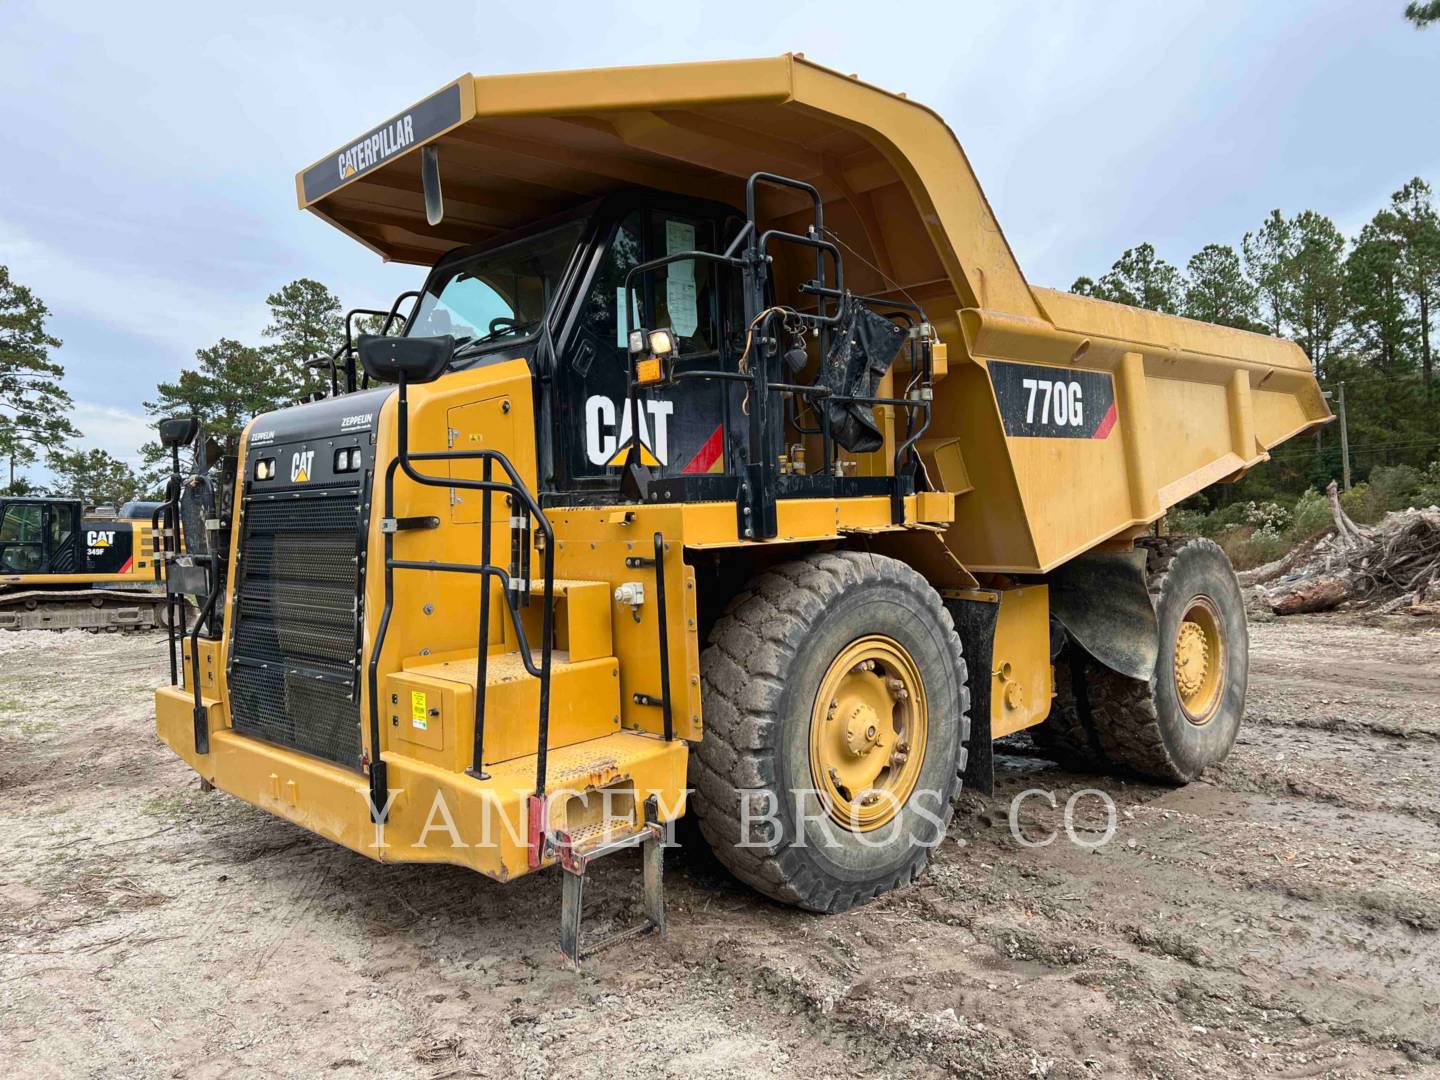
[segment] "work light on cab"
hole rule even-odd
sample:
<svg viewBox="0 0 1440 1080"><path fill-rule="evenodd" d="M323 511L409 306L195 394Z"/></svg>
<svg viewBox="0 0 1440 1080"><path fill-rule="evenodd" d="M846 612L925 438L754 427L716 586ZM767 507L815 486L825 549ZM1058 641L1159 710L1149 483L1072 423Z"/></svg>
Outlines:
<svg viewBox="0 0 1440 1080"><path fill-rule="evenodd" d="M643 385L651 385L669 381L669 362L675 351L674 335L670 329L643 330L630 331L628 342L631 355L634 361L636 383Z"/></svg>

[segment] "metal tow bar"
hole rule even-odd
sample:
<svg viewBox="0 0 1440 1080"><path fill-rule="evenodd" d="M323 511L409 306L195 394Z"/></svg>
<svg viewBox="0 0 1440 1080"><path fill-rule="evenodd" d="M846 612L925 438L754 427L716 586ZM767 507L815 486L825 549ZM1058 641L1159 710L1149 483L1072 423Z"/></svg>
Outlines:
<svg viewBox="0 0 1440 1080"><path fill-rule="evenodd" d="M644 823L638 831L601 842L591 847L576 847L569 832L555 831L546 841L562 867L562 894L560 940L562 954L578 970L581 960L626 940L654 932L665 934L666 922L663 882L663 856L667 829L658 821L658 801L653 795L644 802ZM644 922L582 947L581 929L585 875L589 864L597 859L636 847L642 847Z"/></svg>

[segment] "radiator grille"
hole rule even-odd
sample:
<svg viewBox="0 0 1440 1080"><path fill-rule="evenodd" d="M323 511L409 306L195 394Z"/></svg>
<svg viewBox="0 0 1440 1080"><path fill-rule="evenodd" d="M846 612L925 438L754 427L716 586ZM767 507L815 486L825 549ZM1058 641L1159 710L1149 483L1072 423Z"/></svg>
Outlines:
<svg viewBox="0 0 1440 1080"><path fill-rule="evenodd" d="M358 769L361 744L355 651L358 625L358 559L360 496L359 486L346 486L272 498L249 496L245 502L230 685L233 720L236 731Z"/></svg>

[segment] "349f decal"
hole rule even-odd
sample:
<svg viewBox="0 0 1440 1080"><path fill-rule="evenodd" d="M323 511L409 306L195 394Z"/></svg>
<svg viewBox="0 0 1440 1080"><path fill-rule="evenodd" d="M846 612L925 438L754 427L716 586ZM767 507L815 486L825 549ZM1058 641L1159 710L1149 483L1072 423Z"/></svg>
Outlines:
<svg viewBox="0 0 1440 1080"><path fill-rule="evenodd" d="M1011 437L1105 439L1113 429L1117 418L1113 380L1110 373L1079 369L1068 369L991 360L988 367L1006 435Z"/></svg>

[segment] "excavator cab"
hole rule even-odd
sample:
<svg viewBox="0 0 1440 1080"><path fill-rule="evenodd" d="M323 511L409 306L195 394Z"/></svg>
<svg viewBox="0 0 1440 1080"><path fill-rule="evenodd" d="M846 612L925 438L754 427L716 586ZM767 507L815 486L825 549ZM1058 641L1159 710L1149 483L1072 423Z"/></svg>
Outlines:
<svg viewBox="0 0 1440 1080"><path fill-rule="evenodd" d="M38 574L74 574L83 564L83 553L79 549L81 505L77 500L30 498L0 498L0 573L25 575Z"/></svg>

